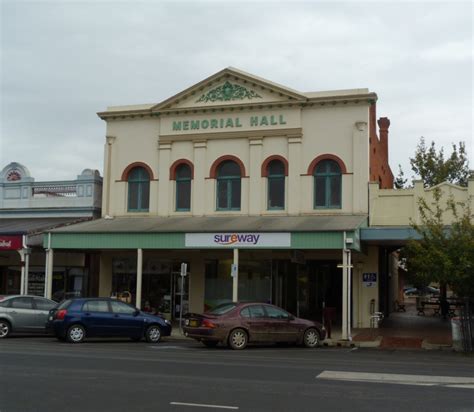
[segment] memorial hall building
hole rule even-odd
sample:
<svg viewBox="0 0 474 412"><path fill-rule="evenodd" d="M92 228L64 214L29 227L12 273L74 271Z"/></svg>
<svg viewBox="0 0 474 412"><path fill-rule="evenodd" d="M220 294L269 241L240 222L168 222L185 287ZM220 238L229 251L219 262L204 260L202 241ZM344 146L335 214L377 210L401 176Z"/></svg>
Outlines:
<svg viewBox="0 0 474 412"><path fill-rule="evenodd" d="M369 226L369 185L388 190L393 187L393 176L388 163L388 118L376 118L377 94L366 89L357 89L316 92L300 92L233 68L227 68L157 104L111 107L97 114L106 124L101 218L52 230L43 242L49 256L47 272L53 271L55 252L85 253L96 258L99 264L89 270L91 293L100 296L127 294L138 307L150 306L172 318L177 317L182 304L184 311L199 312L232 299L271 302L301 317L321 320L325 308L333 308L335 322L368 328L371 314L386 297L381 291L397 270L391 250L361 239L361 232ZM188 265L182 292L180 271L182 262Z"/></svg>

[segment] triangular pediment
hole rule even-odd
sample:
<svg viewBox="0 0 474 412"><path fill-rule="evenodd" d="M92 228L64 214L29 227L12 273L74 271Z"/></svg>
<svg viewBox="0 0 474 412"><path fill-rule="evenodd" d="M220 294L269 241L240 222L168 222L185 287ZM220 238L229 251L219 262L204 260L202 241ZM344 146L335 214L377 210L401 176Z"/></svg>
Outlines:
<svg viewBox="0 0 474 412"><path fill-rule="evenodd" d="M261 78L252 75L233 68L227 68L204 80L153 107L151 111L176 110L186 110L206 107L227 106L257 105L264 104L281 104L306 100L306 96L301 93Z"/></svg>

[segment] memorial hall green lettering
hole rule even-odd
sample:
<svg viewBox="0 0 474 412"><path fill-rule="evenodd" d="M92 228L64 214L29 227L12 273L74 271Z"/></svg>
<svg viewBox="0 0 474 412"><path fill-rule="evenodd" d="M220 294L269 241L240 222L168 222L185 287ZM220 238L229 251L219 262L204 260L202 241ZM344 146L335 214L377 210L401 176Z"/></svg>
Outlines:
<svg viewBox="0 0 474 412"><path fill-rule="evenodd" d="M208 129L219 129L238 128L243 127L243 121L238 117L233 118L229 117L230 118L216 118L200 120L195 120L173 121L172 126L172 131L180 131ZM261 116L253 116L249 117L248 122L249 127L271 126L286 125L286 121L283 115L279 115Z"/></svg>

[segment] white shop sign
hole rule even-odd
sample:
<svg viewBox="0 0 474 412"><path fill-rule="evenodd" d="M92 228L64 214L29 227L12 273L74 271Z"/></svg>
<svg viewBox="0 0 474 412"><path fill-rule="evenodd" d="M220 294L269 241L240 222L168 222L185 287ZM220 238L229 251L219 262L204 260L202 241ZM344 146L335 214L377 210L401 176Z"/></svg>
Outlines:
<svg viewBox="0 0 474 412"><path fill-rule="evenodd" d="M237 232L233 233L185 233L185 246L190 247L238 248L268 248L291 247L291 233L267 233L245 232Z"/></svg>

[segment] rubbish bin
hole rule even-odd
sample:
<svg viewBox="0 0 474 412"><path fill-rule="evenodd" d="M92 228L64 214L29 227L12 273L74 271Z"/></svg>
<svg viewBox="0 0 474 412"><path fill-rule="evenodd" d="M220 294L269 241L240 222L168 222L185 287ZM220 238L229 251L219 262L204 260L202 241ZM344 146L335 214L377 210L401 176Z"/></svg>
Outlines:
<svg viewBox="0 0 474 412"><path fill-rule="evenodd" d="M452 345L454 350L457 351L462 351L464 350L463 346L462 335L460 318L458 317L454 317L451 319L452 337Z"/></svg>

